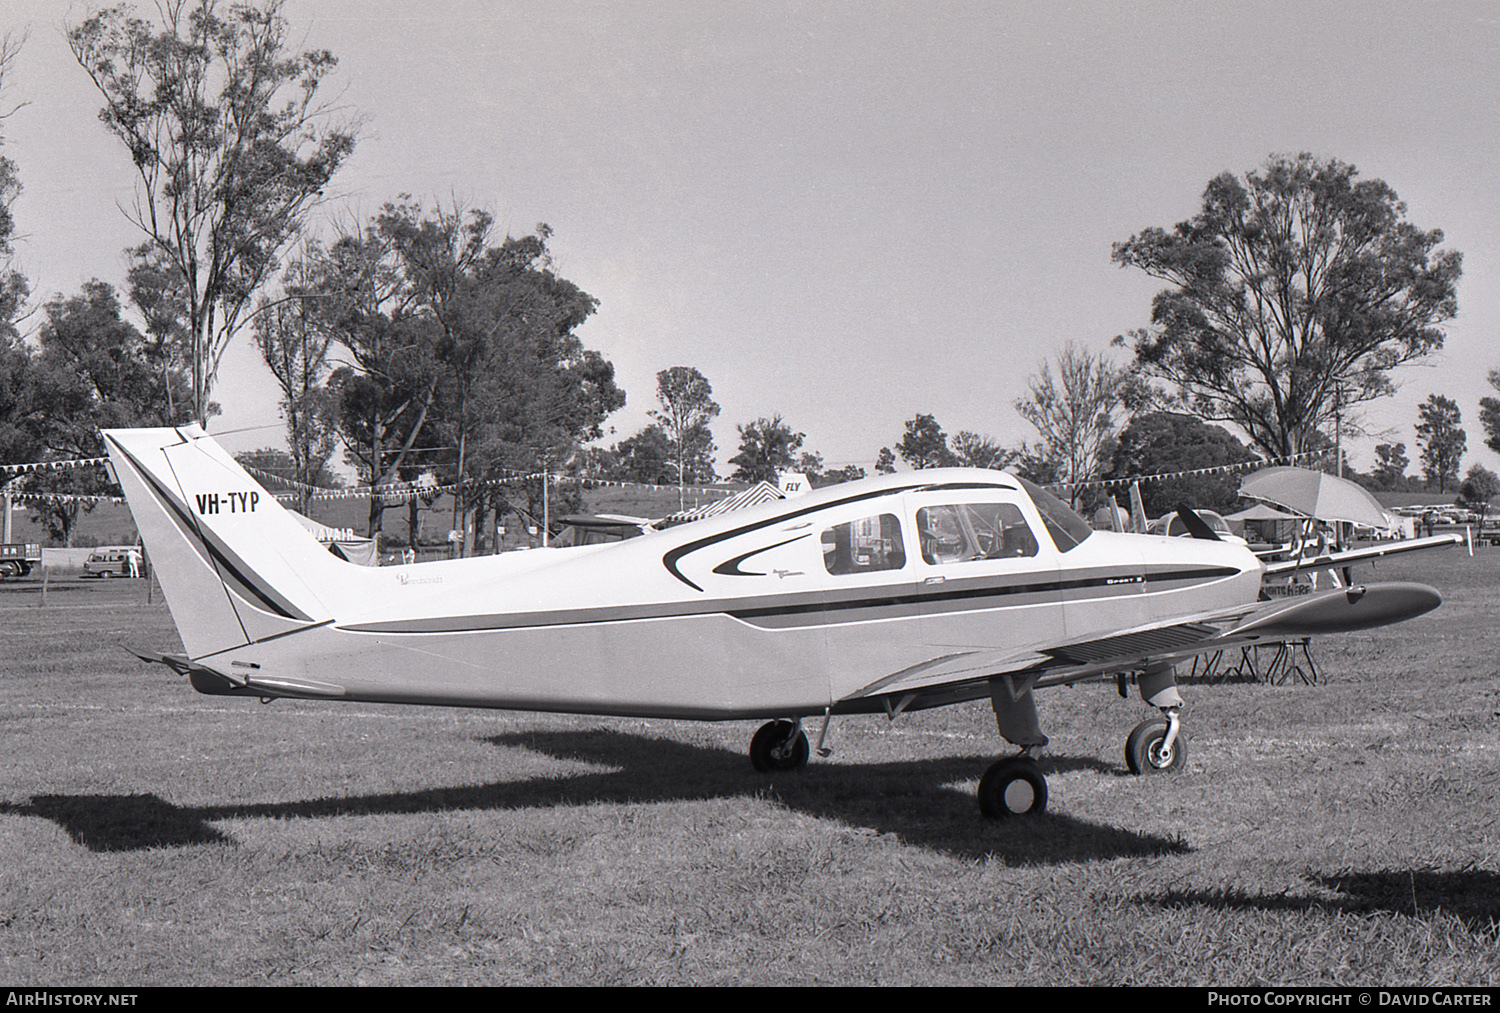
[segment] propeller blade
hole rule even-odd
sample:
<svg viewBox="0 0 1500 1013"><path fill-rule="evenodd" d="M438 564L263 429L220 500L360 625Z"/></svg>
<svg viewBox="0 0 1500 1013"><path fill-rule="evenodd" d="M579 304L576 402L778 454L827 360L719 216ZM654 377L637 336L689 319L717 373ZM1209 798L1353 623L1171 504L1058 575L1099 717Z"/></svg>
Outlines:
<svg viewBox="0 0 1500 1013"><path fill-rule="evenodd" d="M1221 541L1219 535L1198 514L1185 504L1180 504L1177 509L1177 514L1192 537L1205 540Z"/></svg>

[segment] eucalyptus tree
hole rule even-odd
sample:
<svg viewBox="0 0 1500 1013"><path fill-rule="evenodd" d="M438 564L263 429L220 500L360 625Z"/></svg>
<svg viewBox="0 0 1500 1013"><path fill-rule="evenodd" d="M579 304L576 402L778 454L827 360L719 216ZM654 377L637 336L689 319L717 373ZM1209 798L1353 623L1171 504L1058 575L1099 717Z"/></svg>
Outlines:
<svg viewBox="0 0 1500 1013"><path fill-rule="evenodd" d="M1480 421L1485 433L1485 445L1496 452L1500 452L1500 399L1492 397L1480 398ZM1500 370L1491 369L1487 375L1487 381L1494 390L1500 391Z"/></svg>
<svg viewBox="0 0 1500 1013"><path fill-rule="evenodd" d="M913 468L919 470L931 468L956 466L959 462L949 445L947 436L933 415L920 413L906 423L902 438L896 445L896 452Z"/></svg>
<svg viewBox="0 0 1500 1013"><path fill-rule="evenodd" d="M15 223L12 208L22 189L18 169L14 161L0 154L0 348L10 345L19 338L16 322L29 295L29 286L24 276L13 267ZM10 73L25 38L7 34L0 37L0 95L9 81ZM9 117L18 107L0 110L0 122ZM19 363L21 359L13 359L12 365Z"/></svg>
<svg viewBox="0 0 1500 1013"><path fill-rule="evenodd" d="M668 436L679 492L679 510L685 507L684 485L693 482L714 481L715 475L712 458L715 448L709 424L719 415L720 407L713 399L711 383L694 367L674 366L657 373L657 398L659 407L647 412Z"/></svg>
<svg viewBox="0 0 1500 1013"><path fill-rule="evenodd" d="M779 473L793 468L798 462L797 454L805 441L805 434L793 431L779 414L768 418L761 418L737 427L740 437L739 451L728 463L737 466L730 478L744 482L776 481ZM822 460L815 455L802 455L815 465L820 469Z"/></svg>
<svg viewBox="0 0 1500 1013"><path fill-rule="evenodd" d="M1415 428L1418 442L1422 448L1421 455L1424 476L1429 486L1436 486L1437 491L1443 492L1458 484L1458 476L1462 458L1467 448L1467 436L1462 427L1461 411L1456 402L1444 396L1433 394L1419 407L1419 421Z"/></svg>
<svg viewBox="0 0 1500 1013"><path fill-rule="evenodd" d="M578 465L580 444L602 437L605 417L625 404L625 394L614 381L614 368L599 352L586 348L575 332L598 308L594 297L552 271L547 242L552 230L540 224L532 235L506 238L485 251L464 288L463 331L453 350L464 350L473 390L465 411L446 424L464 426L471 436L463 477L472 494L467 500L468 530L477 530L482 513L493 511L497 519L525 499L525 512L540 517L551 504L546 478L515 485L501 482L514 471L549 474ZM576 486L563 505L571 510L579 505ZM444 400L445 421L452 402ZM449 392L459 389L456 377Z"/></svg>
<svg viewBox="0 0 1500 1013"><path fill-rule="evenodd" d="M1036 428L1042 439L1036 448L1023 448L1019 456L1046 463L1043 470L1050 472L1048 480L1066 485L1069 502L1076 507L1086 498L1086 485L1108 467L1119 428L1125 413L1129 371L1112 365L1106 357L1068 343L1055 357L1055 374L1052 363L1044 361L1039 370L1028 379L1028 395L1015 402L1016 411ZM1022 469L1037 473L1037 463Z"/></svg>
<svg viewBox="0 0 1500 1013"><path fill-rule="evenodd" d="M283 276L281 297L274 301L263 299L255 314L254 329L257 348L280 389L280 410L285 426L293 479L300 509L306 513L314 486L334 452L337 441L337 409L333 392L326 384L334 331L324 325L320 304L325 293L319 291L314 264L305 258L293 264ZM315 246L304 252L315 257Z"/></svg>
<svg viewBox="0 0 1500 1013"><path fill-rule="evenodd" d="M101 457L104 451L100 430L105 428L176 425L186 422L185 376L180 372L167 374L165 384L147 353L148 339L124 318L118 295L111 285L96 280L86 283L78 295L52 298L44 307L45 319L38 331L36 365L49 392L42 440L48 453L61 458ZM93 509L91 498L113 486L98 469L72 468L44 473L33 481L34 488L50 494L36 509L54 537L69 545L78 513Z"/></svg>
<svg viewBox="0 0 1500 1013"><path fill-rule="evenodd" d="M359 232L346 235L328 249L319 266L320 315L349 359L330 378L338 398L341 436L364 477L379 487L418 468L438 468L455 487L453 529L465 532L466 552L485 512L510 510L514 497L524 495L529 505L546 495L540 482L506 491L498 483L515 472L545 471L569 461L581 442L601 436L603 419L625 402L608 361L585 347L574 332L598 306L593 297L552 271L545 224L532 235L492 240L490 215L481 211L439 207L430 213L409 198L388 205ZM378 531L382 499L373 498L370 531Z"/></svg>
<svg viewBox="0 0 1500 1013"><path fill-rule="evenodd" d="M1350 408L1392 392L1391 369L1442 348L1445 322L1454 317L1462 259L1459 252L1441 249L1442 231L1420 229L1406 220L1406 206L1383 180L1358 178L1354 166L1305 154L1271 158L1262 168L1239 177L1225 172L1208 183L1199 213L1169 229L1149 228L1114 246L1112 259L1169 284L1153 301L1152 326L1133 333L1136 362L1146 373L1176 389L1199 417L1237 425L1267 456L1282 457L1316 449L1325 430Z"/></svg>
<svg viewBox="0 0 1500 1013"><path fill-rule="evenodd" d="M314 249L311 273L318 323L339 347L328 354L334 368L325 384L336 410L338 435L361 480L377 488L396 481L427 429L444 375L436 354L438 330L422 312L421 293L405 278L401 257L377 217L362 229L350 230L325 249ZM380 495L371 496L367 532L373 538L380 532L385 501Z"/></svg>
<svg viewBox="0 0 1500 1013"><path fill-rule="evenodd" d="M212 386L223 352L243 322L255 293L275 269L278 254L298 232L305 215L355 146L354 129L328 124L327 108L318 104L318 88L337 62L328 50L291 51L281 0L223 3L213 0L158 0L159 25L135 15L128 5L93 12L66 33L72 53L105 100L99 118L128 152L136 177L135 201L123 211L181 276L187 311L187 350L194 417L206 423Z"/></svg>

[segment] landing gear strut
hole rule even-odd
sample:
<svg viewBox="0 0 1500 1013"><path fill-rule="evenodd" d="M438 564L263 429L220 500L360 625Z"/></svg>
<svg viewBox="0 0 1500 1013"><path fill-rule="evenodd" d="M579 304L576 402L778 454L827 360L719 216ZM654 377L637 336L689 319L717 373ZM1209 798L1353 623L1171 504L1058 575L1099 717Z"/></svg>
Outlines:
<svg viewBox="0 0 1500 1013"><path fill-rule="evenodd" d="M991 819L1039 814L1045 810L1048 794L1046 782L1035 761L1035 756L1049 741L1041 731L1030 682L1017 683L1007 676L996 676L990 683L992 707L1002 736L1023 750L1020 754L999 760L990 766L981 779L978 790L978 799L982 815Z"/></svg>
<svg viewBox="0 0 1500 1013"><path fill-rule="evenodd" d="M1162 717L1149 719L1136 726L1128 736L1125 748L1125 759L1132 774L1180 771L1185 764L1187 751L1187 736L1180 731L1179 715L1183 702L1175 687L1174 669L1169 665L1158 665L1141 674L1139 681L1140 696L1148 703L1160 710Z"/></svg>
<svg viewBox="0 0 1500 1013"><path fill-rule="evenodd" d="M798 722L780 720L770 722L760 728L752 739L749 752L754 769L761 772L781 772L798 770L806 766L810 755L809 743Z"/></svg>

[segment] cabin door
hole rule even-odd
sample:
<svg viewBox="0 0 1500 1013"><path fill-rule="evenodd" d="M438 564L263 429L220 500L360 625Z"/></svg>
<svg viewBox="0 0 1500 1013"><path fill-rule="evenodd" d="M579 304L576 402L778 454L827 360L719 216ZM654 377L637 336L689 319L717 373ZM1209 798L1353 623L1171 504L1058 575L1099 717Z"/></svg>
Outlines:
<svg viewBox="0 0 1500 1013"><path fill-rule="evenodd" d="M914 576L924 644L949 652L1014 651L1032 644L1055 643L1064 628L1057 555L1029 502L1017 491L982 489L934 490L909 496L909 511L917 541Z"/></svg>

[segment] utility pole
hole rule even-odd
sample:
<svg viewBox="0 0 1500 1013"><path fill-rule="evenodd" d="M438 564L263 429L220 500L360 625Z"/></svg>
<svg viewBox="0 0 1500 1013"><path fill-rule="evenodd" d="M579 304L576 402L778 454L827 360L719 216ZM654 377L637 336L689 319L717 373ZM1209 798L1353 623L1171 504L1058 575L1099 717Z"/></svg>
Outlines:
<svg viewBox="0 0 1500 1013"><path fill-rule="evenodd" d="M550 530L550 501L549 497L550 477L550 454L543 458L544 469L542 474L543 486L543 501L544 509L542 539L542 547L548 547Z"/></svg>
<svg viewBox="0 0 1500 1013"><path fill-rule="evenodd" d="M1341 444L1342 400L1342 383L1335 383L1335 432L1336 476L1342 479L1344 477Z"/></svg>

